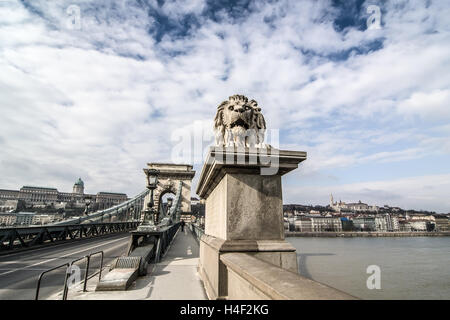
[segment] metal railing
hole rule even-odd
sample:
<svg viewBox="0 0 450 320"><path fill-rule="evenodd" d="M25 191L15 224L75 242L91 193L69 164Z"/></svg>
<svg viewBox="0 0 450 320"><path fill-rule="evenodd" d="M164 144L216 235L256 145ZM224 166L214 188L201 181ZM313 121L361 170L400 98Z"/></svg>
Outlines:
<svg viewBox="0 0 450 320"><path fill-rule="evenodd" d="M16 249L23 249L45 244L55 243L77 239L94 237L104 235L128 231L136 229L140 222L135 222L121 222L105 223L83 224L52 226L17 228L0 229L0 254Z"/></svg>
<svg viewBox="0 0 450 320"><path fill-rule="evenodd" d="M193 233L194 237L198 243L200 241L201 237L204 233L204 229L197 225L192 223L191 222L189 226L192 233Z"/></svg>
<svg viewBox="0 0 450 320"><path fill-rule="evenodd" d="M157 251L155 257L155 261L156 263L160 261L161 257L166 253L171 243L180 227L181 223L175 223L175 224L171 226L168 230L161 235L158 240Z"/></svg>
<svg viewBox="0 0 450 320"><path fill-rule="evenodd" d="M85 279L83 288L83 292L86 292L87 290L87 280L90 279L88 276L90 264L90 258L94 255L101 254L101 261L99 271L98 270L99 276L99 282L101 279L101 275L103 267L104 256L104 252L103 251L99 251L97 252L91 253L88 257L85 274ZM97 274L95 273L90 277L93 277Z"/></svg>
<svg viewBox="0 0 450 320"><path fill-rule="evenodd" d="M83 283L83 292L87 292L87 286L88 280L94 277L98 272L99 276L99 282L101 279L101 275L103 267L104 255L104 251L98 251L85 256L74 260L69 263L66 263L50 269L43 272L39 276L36 289L35 300L39 300L39 296L41 284L42 279L44 275L50 272L54 271L63 267L66 267L66 270L64 280L63 291L62 296L62 300L67 300L68 292L70 288L68 285L68 280L72 272L72 267L75 263L86 259L86 263L85 272ZM90 261L91 257L99 254L101 255L101 259L99 271L94 273L89 278Z"/></svg>
<svg viewBox="0 0 450 320"><path fill-rule="evenodd" d="M97 272L89 276L90 262L92 256L100 254L101 256L101 261L98 273L100 282L103 268L104 255L103 251L98 251L74 260L69 263L66 263L42 272L38 278L36 290L35 300L39 300L39 296L42 279L44 275L52 271L65 267L66 269L64 279L64 283L62 291L62 300L67 300L69 289L68 281L72 272L72 266L76 263L86 259L86 264L84 277L83 284L83 292L87 292L87 283L89 279L95 276ZM168 227L162 228L161 230L150 233L149 237L156 237L156 248L153 252L151 258L156 264L166 254L180 227L180 221ZM129 254L137 247L137 243L139 243L139 237L145 237L145 234L138 234L132 242L130 243Z"/></svg>
<svg viewBox="0 0 450 320"><path fill-rule="evenodd" d="M40 287L41 281L44 275L55 270L59 269L63 267L69 268L70 264L68 263L64 263L66 264L63 264L45 271L41 273L38 279L36 291L35 297L35 301L39 299ZM67 280L66 277L64 282L65 284ZM67 277L67 270L65 276Z"/></svg>
<svg viewBox="0 0 450 320"><path fill-rule="evenodd" d="M132 238L129 245L128 251L128 255L131 256L133 251L139 248L140 245L145 244L154 243L155 245L153 251L149 260L153 260L155 263L159 262L162 257L167 251L177 232L181 224L182 223L178 222L167 227L163 227L157 230L140 232L141 231L136 231L132 233Z"/></svg>

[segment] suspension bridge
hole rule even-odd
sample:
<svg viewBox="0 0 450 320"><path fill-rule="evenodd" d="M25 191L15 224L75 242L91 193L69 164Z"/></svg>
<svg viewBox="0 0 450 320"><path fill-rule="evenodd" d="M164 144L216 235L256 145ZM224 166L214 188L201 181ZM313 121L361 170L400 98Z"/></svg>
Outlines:
<svg viewBox="0 0 450 320"><path fill-rule="evenodd" d="M306 157L306 153L272 149L261 158L258 150L215 147L211 147L199 178L196 192L206 203L205 229L191 224L184 227L181 217L191 213L191 183L195 174L191 165L148 163L144 170L148 188L131 199L112 207L42 227L0 229L0 299L34 299L79 300L116 299L120 300L225 299L355 299L352 296L299 275L296 250L284 238L282 203L281 176L295 169ZM270 167L275 162L277 166L275 173L268 175L261 174L261 170ZM164 203L164 197L169 194L174 197Z"/></svg>

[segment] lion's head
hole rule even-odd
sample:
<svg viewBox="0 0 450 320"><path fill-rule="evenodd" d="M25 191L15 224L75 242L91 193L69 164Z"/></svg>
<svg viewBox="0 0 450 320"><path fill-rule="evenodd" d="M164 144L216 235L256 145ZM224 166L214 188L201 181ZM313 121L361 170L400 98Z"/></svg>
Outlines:
<svg viewBox="0 0 450 320"><path fill-rule="evenodd" d="M218 107L215 119L215 127L216 129L222 126L225 128L232 128L238 126L247 129L251 127L253 116L254 106L257 102L253 100L249 102L247 97L240 95L234 95L229 97L229 99L222 102Z"/></svg>
<svg viewBox="0 0 450 320"><path fill-rule="evenodd" d="M242 95L232 95L229 99L224 101L218 106L216 115L214 120L215 138L215 142L216 146L245 146L250 147L255 146L259 147L263 146L265 127L266 129L265 121L260 108L255 100L248 100L248 98Z"/></svg>

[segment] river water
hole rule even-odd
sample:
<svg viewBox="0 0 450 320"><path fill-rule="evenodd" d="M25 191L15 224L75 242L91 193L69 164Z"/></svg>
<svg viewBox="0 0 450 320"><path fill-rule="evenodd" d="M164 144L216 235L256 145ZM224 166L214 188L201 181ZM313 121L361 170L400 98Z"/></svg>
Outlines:
<svg viewBox="0 0 450 320"><path fill-rule="evenodd" d="M300 274L306 277L328 285L363 299L450 299L450 237L434 237L346 238L320 238L289 237L285 238L297 249ZM373 271L367 274L367 268L372 265L378 266L380 271L380 288L368 289L367 281L369 277L373 276ZM369 281L369 286L373 287L374 281Z"/></svg>

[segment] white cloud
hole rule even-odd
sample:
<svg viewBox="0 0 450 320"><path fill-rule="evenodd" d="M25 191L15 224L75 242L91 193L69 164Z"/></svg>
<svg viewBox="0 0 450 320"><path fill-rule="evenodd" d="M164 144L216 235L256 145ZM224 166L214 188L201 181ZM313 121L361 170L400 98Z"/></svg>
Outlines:
<svg viewBox="0 0 450 320"><path fill-rule="evenodd" d="M427 119L434 120L450 119L450 90L436 90L429 92L415 92L407 99L401 102L398 106L398 112L407 116L414 115L419 115L419 116Z"/></svg>
<svg viewBox="0 0 450 320"><path fill-rule="evenodd" d="M164 2L161 8L161 11L168 16L172 17L178 20L178 19L183 18L187 14L192 14L197 15L201 13L205 7L206 4L204 0L170 0ZM154 7L158 4L154 3Z"/></svg>

